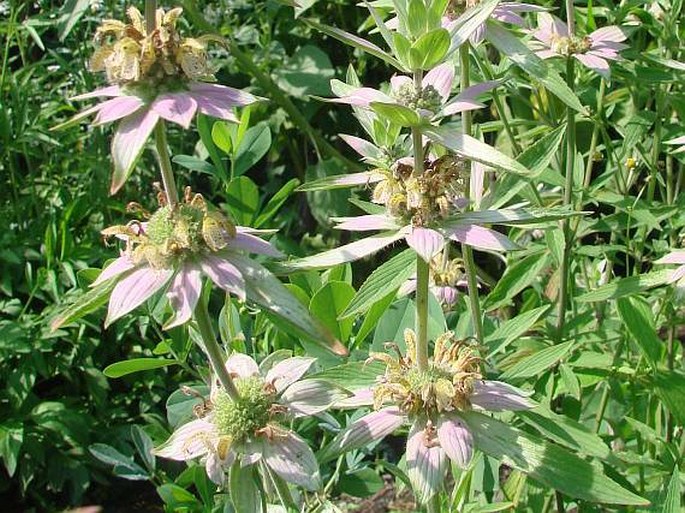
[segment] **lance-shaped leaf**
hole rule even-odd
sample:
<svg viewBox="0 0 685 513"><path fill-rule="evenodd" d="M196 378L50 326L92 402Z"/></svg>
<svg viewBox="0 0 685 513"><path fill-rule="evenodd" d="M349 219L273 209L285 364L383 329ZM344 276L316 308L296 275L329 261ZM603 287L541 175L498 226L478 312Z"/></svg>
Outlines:
<svg viewBox="0 0 685 513"><path fill-rule="evenodd" d="M257 487L255 479L253 466L244 466L237 460L231 467L229 475L229 486L230 496L236 513L251 513L262 510L261 497L260 491Z"/></svg>
<svg viewBox="0 0 685 513"><path fill-rule="evenodd" d="M599 503L623 505L648 506L649 501L622 487L608 477L596 466L555 444L550 443L536 436L523 432L500 421L474 411L461 413L474 438L475 446L490 456L524 472L539 483L562 492L574 498Z"/></svg>
<svg viewBox="0 0 685 513"><path fill-rule="evenodd" d="M671 273L669 270L659 270L637 276L632 276L615 280L594 290L581 295L576 298L579 302L592 302L605 301L609 299L615 299L644 291L654 287L668 283Z"/></svg>
<svg viewBox="0 0 685 513"><path fill-rule="evenodd" d="M495 23L489 22L487 26L486 38L505 56L529 74L533 79L538 81L551 92L557 96L560 100L573 109L581 113L586 113L586 109L582 105L575 94L557 73L515 36Z"/></svg>
<svg viewBox="0 0 685 513"><path fill-rule="evenodd" d="M106 304L108 299L115 284L113 280L109 282L105 282L83 293L71 304L67 306L57 314L50 324L51 330L56 330L65 325L80 319L86 315L93 312Z"/></svg>
<svg viewBox="0 0 685 513"><path fill-rule="evenodd" d="M499 2L499 0L487 0L476 5L462 14L455 22L450 32L451 39L450 54L454 51L471 38L470 37L481 25L487 21Z"/></svg>
<svg viewBox="0 0 685 513"><path fill-rule="evenodd" d="M246 294L249 301L276 315L316 343L340 355L347 355L347 350L328 330L312 317L306 307L268 270L256 262L241 255L233 254L230 261L239 269L245 281Z"/></svg>
<svg viewBox="0 0 685 513"><path fill-rule="evenodd" d="M397 241L406 237L403 232L399 231L395 233L384 234L368 237L334 249L315 255L292 261L287 263L287 267L291 269L313 269L326 268L356 260L372 254Z"/></svg>
<svg viewBox="0 0 685 513"><path fill-rule="evenodd" d="M559 220L583 214L583 212L575 212L562 208L530 208L524 209L508 209L486 210L460 213L446 221L443 226L448 227L452 224L496 224L512 226L536 224Z"/></svg>
<svg viewBox="0 0 685 513"><path fill-rule="evenodd" d="M386 177L383 173L372 171L343 175L335 175L311 181L301 185L295 190L300 191L309 191L328 190L348 187L361 185L363 186L379 182Z"/></svg>
<svg viewBox="0 0 685 513"><path fill-rule="evenodd" d="M454 152L460 156L476 162L508 172L524 175L531 175L530 171L520 163L497 150L495 148L472 137L461 133L452 129L441 127L433 127L425 130L424 133L430 140L437 143Z"/></svg>
<svg viewBox="0 0 685 513"><path fill-rule="evenodd" d="M355 48L357 48L384 61L401 71L406 71L399 61L376 45L360 37L337 28L322 24L310 19L303 20L313 28L342 42Z"/></svg>

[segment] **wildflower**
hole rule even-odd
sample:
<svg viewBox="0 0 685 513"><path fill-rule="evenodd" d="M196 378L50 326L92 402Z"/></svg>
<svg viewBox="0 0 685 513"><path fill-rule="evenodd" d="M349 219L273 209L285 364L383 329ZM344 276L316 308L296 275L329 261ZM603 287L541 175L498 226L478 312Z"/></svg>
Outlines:
<svg viewBox="0 0 685 513"><path fill-rule="evenodd" d="M682 295L685 291L685 250L675 250L667 255L655 261L654 264L660 265L667 264L680 264L677 268L671 272L666 283L670 284L675 283L677 292Z"/></svg>
<svg viewBox="0 0 685 513"><path fill-rule="evenodd" d="M470 463L473 451L473 435L461 415L473 408L490 411L523 410L534 406L525 393L503 382L484 380L480 371L480 358L473 347L455 339L451 331L442 335L436 340L434 355L426 369L420 369L414 360L415 348L415 333L407 328L405 332L406 356L396 348L396 358L386 353L371 353L371 359L379 360L386 364L386 372L372 389L372 395L367 389L358 393L359 399L355 405L372 402L375 411L357 420L337 435L324 452L322 459L339 452L361 448L388 435L403 425L410 424L406 448L407 473L420 502L427 502L438 490L447 470L447 457L463 469ZM355 402L347 400L348 405Z"/></svg>
<svg viewBox="0 0 685 513"><path fill-rule="evenodd" d="M96 115L94 126L119 121L111 146L114 165L114 176L111 189L113 194L122 186L143 150L144 145L160 119L170 121L188 129L196 112L229 121L238 121L231 109L257 102L258 98L246 92L222 85L203 83L214 80L213 73L207 62L206 45L216 37L183 38L177 33L176 23L182 12L181 7L165 12L160 8L157 13L157 27L151 34L146 33L144 17L134 6L126 10L131 23L106 19L96 31L95 40L97 48L90 62L90 69L95 72L104 72L110 85L72 98L78 100L97 98L110 98L81 112L55 129L63 128L91 115Z"/></svg>
<svg viewBox="0 0 685 513"><path fill-rule="evenodd" d="M184 201L173 207L164 204L145 222L134 221L125 226L116 226L102 231L105 236L116 236L126 242L126 249L114 262L104 269L92 286L96 286L108 280L117 279L109 303L106 325L110 324L142 304L154 294L169 285L166 293L175 316L165 325L166 329L183 324L189 320L199 299L202 283L202 275L206 275L219 287L243 300L247 299L244 275L250 273L253 266L258 265L241 255L240 251L278 257L282 254L267 242L256 236L255 231L248 228L234 225L219 212L210 208L201 195L194 194L187 187Z"/></svg>
<svg viewBox="0 0 685 513"><path fill-rule="evenodd" d="M461 259L447 259L442 251L435 256L429 261L430 277L429 289L443 309L448 310L457 302L459 291L457 287L467 285L464 275L464 266ZM408 294L415 291L417 283L415 275L402 285L397 293L400 295Z"/></svg>
<svg viewBox="0 0 685 513"><path fill-rule="evenodd" d="M463 211L468 204L465 196L466 176L469 171L466 161L454 155L449 154L427 162L425 172L416 175L406 160L398 161L391 171L385 172L385 179L377 182L373 191L372 202L385 206L385 212L346 218L336 218L337 229L353 231L368 231L379 230L385 232L378 236L366 238L324 253L292 262L291 265L298 267L319 267L347 262L362 258L402 239L428 263L450 240L472 246L477 249L498 251L517 249L517 245L504 235L471 221Z"/></svg>
<svg viewBox="0 0 685 513"><path fill-rule="evenodd" d="M284 480L312 491L321 488L321 481L315 456L304 440L285 426L292 419L315 415L324 411L342 395L326 382L314 379L302 379L316 359L305 357L293 357L282 360L268 369L260 368L252 358L244 354L233 353L226 362L226 369L233 379L240 397L234 401L221 389L217 382L213 382L208 403L202 408L204 415L178 428L164 444L155 450L155 455L181 461L203 458L208 476L217 484L224 484L226 471L235 463L243 467L253 465L261 461Z"/></svg>
<svg viewBox="0 0 685 513"><path fill-rule="evenodd" d="M539 18L539 28L532 33L533 37L544 45L544 49L537 51L537 55L544 59L557 56L572 57L599 74L606 79L610 78L609 60L616 60L620 59L618 52L628 47L622 43L627 37L619 26L609 26L601 28L586 36L581 37L570 33L567 25L559 19L547 13L540 13Z"/></svg>
<svg viewBox="0 0 685 513"><path fill-rule="evenodd" d="M685 135L678 137L665 142L665 144L673 145L677 145L678 146L674 151L673 149L673 153L676 153L685 152Z"/></svg>
<svg viewBox="0 0 685 513"><path fill-rule="evenodd" d="M422 79L421 88L417 90L411 77L402 75L397 75L391 78L389 94L368 87L354 88L346 88L346 92L340 97L331 101L349 104L353 106L371 109L377 104L405 107L417 112L423 117L429 119L447 116L466 111L481 108L485 105L476 100L478 96L492 89L498 85L500 81L489 81L469 87L450 100L449 98L455 77L454 68L451 64L446 63L437 66L428 72Z"/></svg>

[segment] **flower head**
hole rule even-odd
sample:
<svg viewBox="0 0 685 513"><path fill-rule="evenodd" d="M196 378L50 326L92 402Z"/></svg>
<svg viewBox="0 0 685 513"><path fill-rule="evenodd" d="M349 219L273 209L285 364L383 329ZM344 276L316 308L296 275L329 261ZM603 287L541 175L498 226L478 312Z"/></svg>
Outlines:
<svg viewBox="0 0 685 513"><path fill-rule="evenodd" d="M547 13L540 13L539 18L539 28L532 33L533 37L544 45L544 49L535 52L542 58L548 58L558 56L573 57L587 67L595 71L607 80L610 76L609 60L616 60L620 58L618 52L628 47L623 42L628 38L619 26L603 27L586 36L579 36L570 33L568 26L561 20Z"/></svg>
<svg viewBox="0 0 685 513"><path fill-rule="evenodd" d="M292 357L280 361L268 369L260 368L252 358L244 354L234 353L227 359L226 368L233 379L240 397L233 401L220 387L217 382L213 382L209 400L202 409L202 416L177 429L165 444L155 450L157 456L182 461L203 457L208 476L218 484L224 483L226 470L235 463L246 466L262 461L284 480L309 490L318 490L321 485L318 467L314 454L302 439L284 425L292 419L319 414L342 396L326 382L314 379L302 379L314 362L314 358Z"/></svg>
<svg viewBox="0 0 685 513"><path fill-rule="evenodd" d="M459 292L458 287L468 285L465 279L464 266L462 259L453 259L445 258L444 252L440 252L433 257L429 263L429 268L430 272L429 277L429 289L443 309L448 310L452 308L457 301ZM398 293L400 295L408 294L415 291L417 283L415 275L402 285Z"/></svg>
<svg viewBox="0 0 685 513"><path fill-rule="evenodd" d="M167 296L175 315L164 327L169 328L188 322L198 301L202 283L202 274L206 275L218 286L243 300L247 297L243 275L250 270L249 262L240 252L257 253L272 256L282 256L278 250L255 235L255 231L245 227L235 226L220 212L211 208L200 194L194 194L187 187L184 201L172 207L164 204L153 214L144 213L148 218L146 222L134 221L124 226L115 226L104 230L103 234L108 237L114 236L126 242L126 248L118 259L103 270L93 286L113 279L117 280L110 299L106 324L109 324L139 306L154 294L168 285Z"/></svg>
<svg viewBox="0 0 685 513"><path fill-rule="evenodd" d="M406 352L404 356L396 347L396 357L386 353L372 353L371 358L386 363L386 371L370 394L366 390L358 393L362 400L349 402L358 405L371 398L375 411L354 422L338 435L325 450L325 455L362 447L391 433L404 424L410 424L406 456L408 476L420 501L425 503L437 492L446 472L448 458L463 469L469 464L474 449L472 432L460 415L472 408L491 411L519 410L528 409L534 406L525 393L505 383L484 380L480 370L481 359L474 347L456 339L450 331L436 339L434 354L427 368L419 368L414 359L416 340L413 330L405 330Z"/></svg>
<svg viewBox="0 0 685 513"><path fill-rule="evenodd" d="M104 72L110 85L73 98L79 100L98 98L110 98L81 112L55 129L71 125L91 115L95 115L95 126L120 121L111 144L115 171L110 192L115 193L127 179L140 155L147 140L161 118L188 129L196 112L229 121L238 121L231 109L257 102L258 98L246 92L222 85L201 83L214 80L213 71L209 66L206 51L207 42L219 39L210 35L194 39L181 37L176 30L176 23L182 12L180 7L166 12L158 9L156 29L148 34L145 28L145 20L137 9L130 7L127 12L130 22L126 23L116 20L105 20L96 32L95 41L97 48L90 62L90 70L97 72Z"/></svg>

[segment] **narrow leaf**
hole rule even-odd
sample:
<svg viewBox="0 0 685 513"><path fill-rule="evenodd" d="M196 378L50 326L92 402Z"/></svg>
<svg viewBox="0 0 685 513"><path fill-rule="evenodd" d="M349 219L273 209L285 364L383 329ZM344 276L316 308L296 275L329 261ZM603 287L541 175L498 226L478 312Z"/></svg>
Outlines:
<svg viewBox="0 0 685 513"><path fill-rule="evenodd" d="M129 374L149 370L156 369L178 364L179 362L175 360L151 358L137 358L133 359L122 361L111 364L104 369L103 373L110 378L119 378Z"/></svg>
<svg viewBox="0 0 685 513"><path fill-rule="evenodd" d="M666 284L671 274L671 270L661 270L637 276L632 276L615 280L592 291L579 296L575 299L580 302L599 302L631 295L642 292L651 288Z"/></svg>

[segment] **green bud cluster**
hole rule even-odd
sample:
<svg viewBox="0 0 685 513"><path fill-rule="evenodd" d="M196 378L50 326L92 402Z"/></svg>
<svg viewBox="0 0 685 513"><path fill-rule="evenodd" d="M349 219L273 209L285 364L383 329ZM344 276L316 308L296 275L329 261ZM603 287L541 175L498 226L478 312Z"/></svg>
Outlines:
<svg viewBox="0 0 685 513"><path fill-rule="evenodd" d="M272 417L271 413L275 398L273 394L269 393L265 390L263 381L257 377L234 380L240 396L238 400L232 400L225 392L220 392L213 402L213 413L214 423L220 435L225 436L236 442L243 441L253 436L260 429L264 428Z"/></svg>
<svg viewBox="0 0 685 513"><path fill-rule="evenodd" d="M409 108L416 110L427 110L431 112L438 112L442 104L442 99L438 91L431 85L426 86L417 91L412 84L405 84L395 93L395 97L400 104Z"/></svg>

